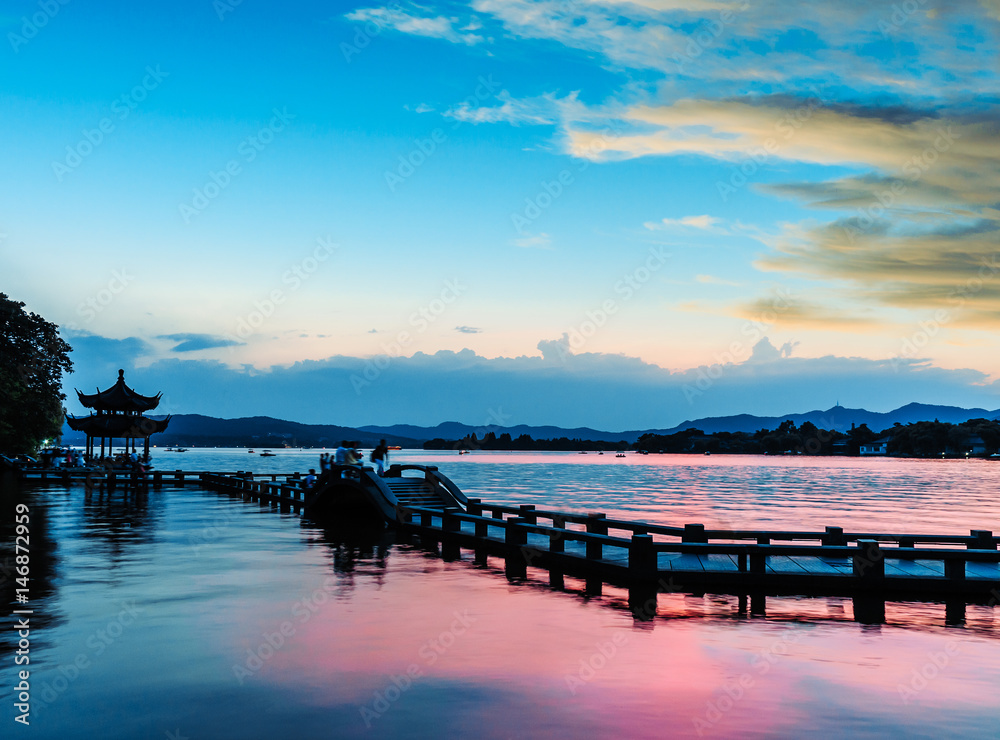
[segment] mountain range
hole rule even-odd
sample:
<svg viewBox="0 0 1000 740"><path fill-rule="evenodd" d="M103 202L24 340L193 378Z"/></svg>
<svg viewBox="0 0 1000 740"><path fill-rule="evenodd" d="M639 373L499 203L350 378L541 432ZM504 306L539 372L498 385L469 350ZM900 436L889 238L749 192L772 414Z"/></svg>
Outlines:
<svg viewBox="0 0 1000 740"><path fill-rule="evenodd" d="M957 407L912 403L892 411L883 413L837 406L828 409L776 416L757 416L746 414L689 420L670 428L608 432L585 427L563 428L556 426L475 426L454 422L445 422L433 427L400 424L385 426L364 426L357 428L329 425L304 424L261 416L235 419L222 419L194 414L173 415L168 430L154 438L156 445L278 447L283 445L313 447L334 447L343 439L355 440L365 447L372 447L383 437L389 445L409 448L420 447L424 441L437 438L456 440L475 433L479 439L492 430L497 436L507 432L513 439L525 433L535 439L565 438L597 441L634 443L645 433L667 435L692 428L700 429L707 434L728 431L754 432L760 429L773 429L786 420L791 420L798 426L808 421L820 428L846 432L853 426L865 424L876 433L893 425L935 420L956 424L975 418L999 419L1000 410L966 409ZM63 442L67 444L83 444L84 436L64 425Z"/></svg>

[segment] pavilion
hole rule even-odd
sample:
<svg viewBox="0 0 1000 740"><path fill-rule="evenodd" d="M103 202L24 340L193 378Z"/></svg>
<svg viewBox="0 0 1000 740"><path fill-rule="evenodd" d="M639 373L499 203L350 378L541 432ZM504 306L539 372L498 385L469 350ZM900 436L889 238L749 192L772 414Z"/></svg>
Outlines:
<svg viewBox="0 0 1000 740"><path fill-rule="evenodd" d="M149 458L149 439L152 434L165 431L171 416L161 420L150 419L142 414L158 407L162 393L152 396L143 396L127 386L124 380L124 370L120 369L117 382L112 387L94 394L85 394L77 390L80 403L85 407L97 411L86 417L76 418L67 416L67 422L72 430L84 432L87 436L86 454L93 459L95 448L95 440L99 438L101 442L100 455L104 456L106 439L109 443L108 448L109 455L114 438L123 438L127 449L130 438L132 451L136 451L135 438L144 438L144 458Z"/></svg>

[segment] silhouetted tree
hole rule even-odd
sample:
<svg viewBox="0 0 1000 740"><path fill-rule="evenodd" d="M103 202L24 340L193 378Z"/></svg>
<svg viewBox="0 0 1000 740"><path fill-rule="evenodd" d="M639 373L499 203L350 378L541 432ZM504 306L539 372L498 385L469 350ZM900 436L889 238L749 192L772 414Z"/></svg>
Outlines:
<svg viewBox="0 0 1000 740"><path fill-rule="evenodd" d="M58 327L36 314L24 311L24 303L15 301L0 292L0 450L15 453L34 452L44 440L60 436L64 415L62 404L65 397L61 390L62 373L73 370L69 354L73 349L58 335Z"/></svg>

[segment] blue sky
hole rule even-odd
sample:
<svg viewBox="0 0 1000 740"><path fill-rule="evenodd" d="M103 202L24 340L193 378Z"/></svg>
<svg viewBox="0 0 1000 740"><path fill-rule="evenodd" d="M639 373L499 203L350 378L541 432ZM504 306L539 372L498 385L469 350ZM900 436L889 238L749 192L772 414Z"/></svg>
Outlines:
<svg viewBox="0 0 1000 740"><path fill-rule="evenodd" d="M89 389L112 382L118 366L141 391L163 390L165 410L235 416L263 413L310 422L430 424L452 419L478 424L499 408L510 423L584 424L611 429L669 426L691 417L745 412L777 414L840 403L883 410L911 401L1000 408L997 326L1000 315L1000 149L998 145L1000 5L996 0L884 3L847 0L805 5L717 0L594 0L349 3L180 2L159 8L129 3L54 1L5 5L1 62L0 289L61 326L76 351L77 370L66 385Z"/></svg>

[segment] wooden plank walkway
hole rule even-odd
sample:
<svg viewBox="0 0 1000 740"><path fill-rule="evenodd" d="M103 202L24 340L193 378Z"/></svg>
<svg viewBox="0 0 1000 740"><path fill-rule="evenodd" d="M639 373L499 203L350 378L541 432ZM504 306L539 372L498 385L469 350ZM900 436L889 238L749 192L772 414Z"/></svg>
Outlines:
<svg viewBox="0 0 1000 740"><path fill-rule="evenodd" d="M943 535L848 532L829 526L822 532L754 530L708 530L700 524L670 526L608 518L603 514L586 514L484 503L478 499L467 499L458 492L466 508L445 505L407 505L401 502L435 501L435 495L397 499L392 527L453 551L462 548L503 557L510 577L521 577L529 567L608 583L663 590L716 591L726 593L787 593L834 596L863 594L937 600L958 598L979 603L1000 604L1000 555L997 538L988 530L971 530L969 535ZM301 512L310 505L310 493L299 474L269 474L156 471L149 481L154 485L181 484L196 477L204 487L289 512ZM433 468L421 468L423 478L396 477L378 496L392 489L407 490L407 480L432 492L438 479L454 493L457 488Z"/></svg>

